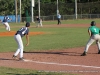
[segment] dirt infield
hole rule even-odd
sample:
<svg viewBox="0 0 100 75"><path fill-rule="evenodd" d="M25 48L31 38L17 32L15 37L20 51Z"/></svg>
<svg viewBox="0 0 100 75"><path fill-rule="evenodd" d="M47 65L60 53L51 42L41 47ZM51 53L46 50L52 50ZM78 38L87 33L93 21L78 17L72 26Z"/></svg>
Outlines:
<svg viewBox="0 0 100 75"><path fill-rule="evenodd" d="M82 75L99 75L100 73L100 59L99 61L100 55L96 53L98 52L97 49L96 45L94 45L89 48L89 51L87 56L80 56L82 53L84 49L84 47L76 48L75 48L60 50L45 51L39 52L25 52L24 54L25 60L23 61L18 61L12 60L12 57L13 53L0 53L0 66L2 66L14 68L23 68L36 70L50 72L50 71L53 72L63 72L75 74ZM4 36L11 36L15 34L15 32L10 32L9 35L6 31L5 33L7 35L2 35L4 34L0 33L0 37L1 35ZM61 25L57 26L59 25L54 25L54 27L73 27L70 25ZM34 33L32 32L29 34L34 35L39 34L43 34L42 32ZM83 25L85 26L80 25L79 26L80 27L85 27L83 26L87 27L89 25ZM77 27L78 25L75 25L74 23L74 27ZM51 26L43 26L46 27L53 27Z"/></svg>
<svg viewBox="0 0 100 75"><path fill-rule="evenodd" d="M10 31L12 32L0 32L0 36L15 36L13 35L17 32L13 31ZM29 35L33 35L44 34L44 32L30 32Z"/></svg>

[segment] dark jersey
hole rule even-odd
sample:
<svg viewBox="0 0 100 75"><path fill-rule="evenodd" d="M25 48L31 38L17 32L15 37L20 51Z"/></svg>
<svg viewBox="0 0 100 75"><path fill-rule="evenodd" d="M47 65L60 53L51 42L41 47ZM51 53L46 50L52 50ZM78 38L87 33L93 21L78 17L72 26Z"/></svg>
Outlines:
<svg viewBox="0 0 100 75"><path fill-rule="evenodd" d="M7 17L6 15L3 20L3 22L7 22L9 19L8 15Z"/></svg>
<svg viewBox="0 0 100 75"><path fill-rule="evenodd" d="M22 38L24 35L28 35L29 31L30 30L26 27L22 27L20 30L19 29L15 35L19 34Z"/></svg>
<svg viewBox="0 0 100 75"><path fill-rule="evenodd" d="M40 22L40 18L36 18L38 22L39 24Z"/></svg>

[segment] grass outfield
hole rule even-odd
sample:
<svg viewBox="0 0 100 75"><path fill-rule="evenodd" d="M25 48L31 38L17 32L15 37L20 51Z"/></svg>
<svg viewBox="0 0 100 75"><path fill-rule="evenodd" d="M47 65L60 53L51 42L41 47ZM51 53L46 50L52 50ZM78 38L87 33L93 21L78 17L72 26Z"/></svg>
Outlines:
<svg viewBox="0 0 100 75"><path fill-rule="evenodd" d="M65 49L69 48L80 47L85 45L88 39L87 38L89 37L87 32L87 28L69 28L65 27L67 28L30 28L30 32L45 32L45 34L40 35L36 35L30 36L30 45L26 47L25 47L25 51L33 51L37 50L35 51L46 50L58 50ZM0 43L1 41L0 48L3 50L0 50L0 52L8 52L15 51L17 47L17 45L14 39L14 36L8 36L10 37L4 36L6 37L0 37ZM21 38L23 39L24 45L26 44L26 39L25 37ZM15 31L19 29L21 27L17 28L16 27L11 29L14 31ZM6 29L2 28L1 31L3 31Z"/></svg>
<svg viewBox="0 0 100 75"><path fill-rule="evenodd" d="M59 50L64 49L77 47L81 47L85 46L86 43L89 37L87 32L87 28L85 27L75 28L77 27L73 28L69 27L69 28L66 27L62 28L64 27L58 28L35 28L31 27L30 30L30 32L45 32L45 34L40 35L36 35L30 36L30 42L29 46L25 47L25 51L39 51L48 50L46 51L51 50ZM24 70L16 69L1 67L0 68L0 75L64 75L64 74L58 73L50 73L40 72L28 70L29 71ZM0 52L15 52L17 47L17 45L14 39L14 36L7 36L3 37L0 37ZM68 20L66 21L62 21L64 25L65 24L91 24L89 23L93 20ZM24 26L25 23L10 23L11 29L13 31L17 31L20 27ZM50 25L55 24L58 22L56 21L45 22L47 21L43 22L44 25ZM1 23L0 28L0 32L5 32L5 29L3 25ZM26 40L24 36L23 39L24 45L26 44ZM100 21L98 19L94 20L98 23L100 23ZM35 26L35 23L31 23L31 25ZM74 75L72 74L65 74L66 75Z"/></svg>

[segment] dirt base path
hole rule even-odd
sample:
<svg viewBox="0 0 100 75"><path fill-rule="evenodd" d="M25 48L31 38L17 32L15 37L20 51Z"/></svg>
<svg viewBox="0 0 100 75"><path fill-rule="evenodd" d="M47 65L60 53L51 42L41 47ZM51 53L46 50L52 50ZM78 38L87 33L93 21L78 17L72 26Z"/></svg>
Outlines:
<svg viewBox="0 0 100 75"><path fill-rule="evenodd" d="M25 52L24 54L25 60L23 61L12 60L12 57L13 53L0 53L0 66L10 67L15 68L23 68L37 70L42 71L61 72L71 73L75 74L86 75L96 75L100 74L100 59L99 61L100 55L96 53L99 51L95 50L98 48L95 45L91 47L87 56L80 56L82 53L84 48L83 47L77 48L68 49L62 50L47 51L37 52Z"/></svg>

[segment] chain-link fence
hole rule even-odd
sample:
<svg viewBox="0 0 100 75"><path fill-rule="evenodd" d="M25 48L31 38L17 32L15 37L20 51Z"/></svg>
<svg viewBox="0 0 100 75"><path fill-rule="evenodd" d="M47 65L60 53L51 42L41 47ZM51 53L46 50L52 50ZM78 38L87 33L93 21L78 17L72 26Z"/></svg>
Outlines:
<svg viewBox="0 0 100 75"><path fill-rule="evenodd" d="M77 17L77 19L95 19L100 18L100 14L78 14ZM57 20L57 16L55 15L51 15L49 16L41 16L41 19L44 21ZM76 15L62 15L61 20L72 20L76 19L75 16ZM27 21L31 22L31 17L22 17L22 22L26 22ZM34 16L33 20L34 18L34 21L36 21L36 17Z"/></svg>

